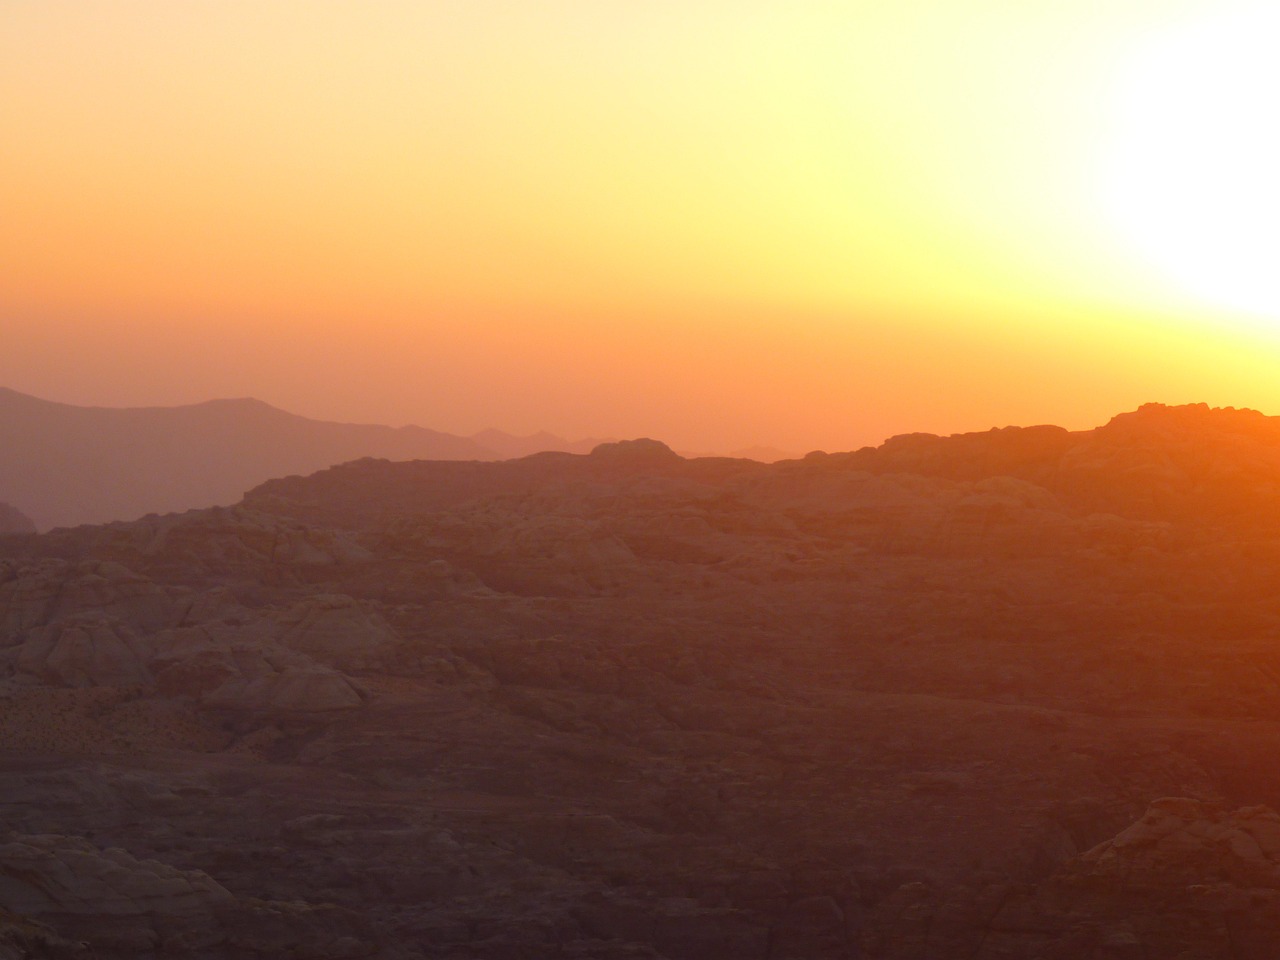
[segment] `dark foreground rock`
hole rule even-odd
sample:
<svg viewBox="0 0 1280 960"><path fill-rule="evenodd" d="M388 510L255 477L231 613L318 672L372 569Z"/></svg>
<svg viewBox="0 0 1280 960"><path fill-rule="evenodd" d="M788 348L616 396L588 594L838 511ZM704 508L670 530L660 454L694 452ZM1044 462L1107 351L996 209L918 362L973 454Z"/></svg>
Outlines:
<svg viewBox="0 0 1280 960"><path fill-rule="evenodd" d="M530 958L1002 960L1263 960L1280 954L1280 602L1274 589L1280 570L1280 440L1272 420L1244 411L1149 407L1082 434L1041 427L948 438L902 437L876 449L779 463L681 458L654 440L605 446L591 455L543 454L504 464L364 461L263 485L237 506L0 541L0 958Z"/></svg>

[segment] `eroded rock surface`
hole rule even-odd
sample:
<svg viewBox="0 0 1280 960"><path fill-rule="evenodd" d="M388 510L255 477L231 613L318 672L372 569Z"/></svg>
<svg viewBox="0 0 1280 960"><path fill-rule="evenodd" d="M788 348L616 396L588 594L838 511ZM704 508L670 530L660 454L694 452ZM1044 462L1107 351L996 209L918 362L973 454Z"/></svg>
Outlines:
<svg viewBox="0 0 1280 960"><path fill-rule="evenodd" d="M993 917L989 934L977 956L986 960L1040 956L1048 958L1105 958L1128 955L1185 958L1219 956L1256 960L1274 956L1280 920L1280 816L1263 805L1229 812L1217 805L1184 798L1164 798L1153 802L1142 818L1115 837L1068 862L1043 884L1010 897Z"/></svg>
<svg viewBox="0 0 1280 960"><path fill-rule="evenodd" d="M370 956L377 952L377 944L327 929L336 910L307 904L241 901L201 870L182 870L152 859L140 860L119 848L100 849L80 838L54 835L10 835L0 839L0 901L13 913L68 933L91 951L138 956L196 956L261 957L287 955L315 960ZM34 958L42 945L29 941L23 948ZM361 927L353 918L342 918L354 932ZM61 949L76 956L69 944Z"/></svg>
<svg viewBox="0 0 1280 960"><path fill-rule="evenodd" d="M721 458L684 459L652 440L500 463L363 461L263 485L236 506L0 540L0 791L7 821L0 871L0 956L97 957L306 957L848 960L1259 960L1280 956L1280 671L1280 499L1280 429L1253 412L1150 406L1084 433L1041 427L947 437L905 436L874 449L767 464Z"/></svg>

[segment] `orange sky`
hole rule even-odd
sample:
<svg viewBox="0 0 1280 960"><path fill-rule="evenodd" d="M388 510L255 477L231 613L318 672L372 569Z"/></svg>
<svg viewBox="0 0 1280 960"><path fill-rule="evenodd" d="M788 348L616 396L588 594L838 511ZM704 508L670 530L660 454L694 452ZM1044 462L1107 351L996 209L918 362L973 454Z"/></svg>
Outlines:
<svg viewBox="0 0 1280 960"><path fill-rule="evenodd" d="M1264 130L1280 79L1264 41L1280 20L1258 2L929 0L819 2L531 0L182 0L8 0L0 9L0 384L60 401L106 405L169 404L248 394L311 417L425 425L456 432L548 429L571 437L656 435L683 449L726 450L761 442L795 450L852 448L904 430L948 431L1047 421L1083 428L1150 399L1280 409L1280 301L1276 138Z"/></svg>

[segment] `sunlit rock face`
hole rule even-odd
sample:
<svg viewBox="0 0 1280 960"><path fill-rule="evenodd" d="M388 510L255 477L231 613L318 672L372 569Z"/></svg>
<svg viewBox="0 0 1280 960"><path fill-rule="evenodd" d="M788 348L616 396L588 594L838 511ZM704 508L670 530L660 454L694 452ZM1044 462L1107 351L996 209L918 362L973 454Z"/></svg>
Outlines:
<svg viewBox="0 0 1280 960"><path fill-rule="evenodd" d="M1270 419L1245 411L1150 406L1083 433L1040 427L938 438L912 434L874 449L768 464L723 458L686 459L649 440L497 463L361 461L261 485L236 506L0 540L0 792L7 816L0 842L0 956L256 957L504 960L511 957L1000 960L1149 957L1265 960L1279 956L1280 656L1276 647L1280 537L1269 496L1280 480L1280 437Z"/></svg>

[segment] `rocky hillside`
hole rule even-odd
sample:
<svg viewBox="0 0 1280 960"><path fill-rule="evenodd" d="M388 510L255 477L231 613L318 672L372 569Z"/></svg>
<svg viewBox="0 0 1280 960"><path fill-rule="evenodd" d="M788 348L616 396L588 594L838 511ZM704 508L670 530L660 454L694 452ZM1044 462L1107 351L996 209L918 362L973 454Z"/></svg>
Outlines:
<svg viewBox="0 0 1280 960"><path fill-rule="evenodd" d="M362 461L258 486L237 506L0 540L0 940L0 957L577 958L675 960L1128 960L1272 960L1280 949L1280 609L1280 532L1273 521L1280 452L1275 421L1250 412L1149 406L1083 434L1042 427L944 438L900 437L878 448L773 464L680 457L652 440L500 463Z"/></svg>

